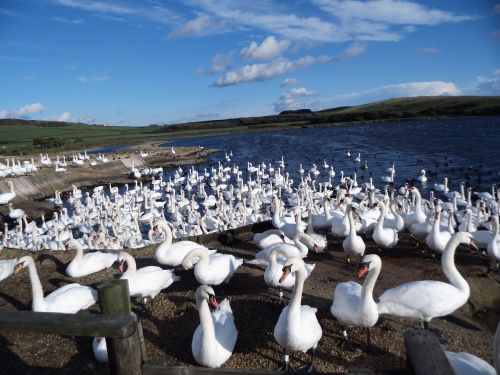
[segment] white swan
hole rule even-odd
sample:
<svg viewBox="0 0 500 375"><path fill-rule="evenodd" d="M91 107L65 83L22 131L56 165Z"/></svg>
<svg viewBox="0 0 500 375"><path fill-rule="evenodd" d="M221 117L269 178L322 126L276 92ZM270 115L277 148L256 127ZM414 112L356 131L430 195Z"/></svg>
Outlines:
<svg viewBox="0 0 500 375"><path fill-rule="evenodd" d="M456 375L495 375L500 374L500 324L498 324L493 343L493 347L494 367L480 358L469 353L463 352L456 353L454 352L445 351L445 354L449 361Z"/></svg>
<svg viewBox="0 0 500 375"><path fill-rule="evenodd" d="M293 244L276 243L272 244L256 253L255 259L246 262L244 263L257 265L265 267L268 265L271 252L278 246L282 247L282 248L298 257L303 258L307 257L308 253L308 247L303 243L301 239L304 238L305 234L301 232L296 232L293 237Z"/></svg>
<svg viewBox="0 0 500 375"><path fill-rule="evenodd" d="M290 274L295 274L296 278L295 284L289 304L283 308L276 325L274 329L274 338L285 350L284 366L287 371L289 366L288 350L299 351L305 352L312 349L311 358L308 368L312 370L312 364L314 356L314 352L322 335L322 330L320 325L316 316L317 309L306 305L301 305L302 294L306 275L306 270L304 261L297 257L288 258L283 268L283 272L279 280L282 284Z"/></svg>
<svg viewBox="0 0 500 375"><path fill-rule="evenodd" d="M13 259L0 260L0 282L13 274L14 274L15 268L18 262L17 258Z"/></svg>
<svg viewBox="0 0 500 375"><path fill-rule="evenodd" d="M8 184L10 188L10 192L0 194L0 204L6 204L16 197L16 195L12 181L7 181L7 185Z"/></svg>
<svg viewBox="0 0 500 375"><path fill-rule="evenodd" d="M338 284L335 288L333 302L330 309L331 313L343 326L343 338L342 347L349 343L346 328L354 326L368 328L368 343L371 348L371 335L370 328L377 323L379 315L377 305L373 298L373 290L381 269L382 264L378 255L370 254L363 257L359 266L358 277L362 277L368 272L366 279L362 286L354 281L343 282Z"/></svg>
<svg viewBox="0 0 500 375"><path fill-rule="evenodd" d="M381 295L378 305L379 314L386 314L396 316L414 318L422 320L426 329L430 320L436 317L444 316L452 313L466 303L470 294L470 289L468 283L460 274L455 266L454 259L455 251L459 244L470 244L474 247L471 234L464 232L456 232L447 244L442 257L442 268L444 273L448 279L449 283L429 280L409 282L388 290Z"/></svg>
<svg viewBox="0 0 500 375"><path fill-rule="evenodd" d="M172 266L177 266L181 265L183 260L190 250L197 248L204 247L196 242L188 241L179 241L172 244L172 232L170 227L166 221L162 220L158 220L155 225L153 235L157 235L158 229L162 229L165 234L165 239L163 243L159 245L155 252L155 258L160 264ZM217 251L207 249L211 254Z"/></svg>
<svg viewBox="0 0 500 375"><path fill-rule="evenodd" d="M295 252L290 250L290 248L282 244L273 248L269 255L269 263L264 272L264 280L268 286L279 288L279 302L282 302L283 294L281 288L291 289L295 284L295 274L288 276L284 281L280 283L279 280L283 272L283 267L286 263L286 259L295 256ZM316 264L305 264L306 272L306 278L308 278L314 269Z"/></svg>
<svg viewBox="0 0 500 375"><path fill-rule="evenodd" d="M12 209L13 205L12 203L8 203L9 213L9 217L12 219L18 219L22 218L25 214L25 212L21 209Z"/></svg>
<svg viewBox="0 0 500 375"><path fill-rule="evenodd" d="M32 304L32 310L35 312L53 312L73 314L83 309L90 307L98 301L98 295L97 291L90 287L74 283L66 285L52 292L44 298L43 293L42 285L39 278L33 258L28 255L19 259L18 263L15 268L15 274L28 266L29 275L31 283L33 299Z"/></svg>
<svg viewBox="0 0 500 375"><path fill-rule="evenodd" d="M273 244L278 243L294 243L284 235L283 231L276 229L271 229L264 232L255 234L251 242L258 246L259 248L263 249Z"/></svg>
<svg viewBox="0 0 500 375"><path fill-rule="evenodd" d="M496 262L496 270L498 270L500 259L500 236L499 231L500 233L499 219L498 215L492 215L491 219L493 228L492 227L493 232L493 236L488 244L487 249L488 254L491 259Z"/></svg>
<svg viewBox="0 0 500 375"><path fill-rule="evenodd" d="M238 333L234 321L234 317L228 300L224 299L219 305L216 300L214 291L210 286L202 285L196 290L196 304L199 312L200 322L194 333L191 346L193 356L197 363L203 366L214 368L219 367L228 360L232 353L236 342ZM217 310L211 313L208 303L209 303Z"/></svg>
<svg viewBox="0 0 500 375"><path fill-rule="evenodd" d="M362 238L356 234L355 226L353 217L353 213L356 209L349 204L347 207L347 213L350 227L348 236L344 240L342 244L344 252L347 254L347 262L350 263L350 257L358 255L363 256L366 246Z"/></svg>
<svg viewBox="0 0 500 375"><path fill-rule="evenodd" d="M442 254L448 242L451 239L452 235L448 230L442 231L440 229L440 224L441 210L438 205L435 214L435 221L432 228L431 232L427 236L425 240L427 245L433 252L433 258L437 254Z"/></svg>
<svg viewBox="0 0 500 375"><path fill-rule="evenodd" d="M308 216L308 222L307 226L306 233L310 238L311 240L316 246L314 250L317 252L324 252L327 246L327 243L326 236L314 232L314 229L312 219L312 211L313 210L309 209Z"/></svg>
<svg viewBox="0 0 500 375"><path fill-rule="evenodd" d="M164 289L171 285L174 282L180 280L180 277L175 275L173 271L169 270L165 270L156 266L149 266L137 269L135 259L129 254L125 252L120 252L118 256L119 271L124 273L123 274L120 279L128 279L130 296L133 297L140 297L145 299L149 297L152 299ZM127 268L125 271L125 265L126 264Z"/></svg>
<svg viewBox="0 0 500 375"><path fill-rule="evenodd" d="M243 264L243 259L234 257L233 255L219 253L211 255L207 249L202 247L191 250L185 257L181 263L185 269L189 269L193 267L193 260L198 257L199 261L194 266L194 273L195 277L200 284L215 285L219 285L224 282L227 284L236 271L238 267Z"/></svg>
<svg viewBox="0 0 500 375"><path fill-rule="evenodd" d="M106 339L103 337L95 337L93 341L93 350L95 359L99 362L104 363L109 363L108 356Z"/></svg>
<svg viewBox="0 0 500 375"><path fill-rule="evenodd" d="M385 248L391 248L395 246L398 242L398 232L396 229L388 228L384 228L384 221L387 214L387 209L386 205L382 202L377 203L381 208L381 212L376 226L372 236L375 243Z"/></svg>
<svg viewBox="0 0 500 375"><path fill-rule="evenodd" d="M117 261L117 254L98 252L83 254L83 247L80 242L74 239L70 239L64 248L67 250L76 250L76 254L72 261L68 265L66 269L66 274L71 277L80 277L104 270L112 266L115 261Z"/></svg>

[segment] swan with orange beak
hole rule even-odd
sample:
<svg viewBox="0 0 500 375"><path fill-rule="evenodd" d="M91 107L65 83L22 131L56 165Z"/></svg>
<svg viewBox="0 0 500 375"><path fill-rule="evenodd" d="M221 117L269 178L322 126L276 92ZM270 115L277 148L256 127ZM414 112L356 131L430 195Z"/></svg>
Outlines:
<svg viewBox="0 0 500 375"><path fill-rule="evenodd" d="M354 349L348 338L347 331L347 327L364 327L368 329L368 350L374 350L371 341L371 333L370 328L376 324L379 316L377 306L373 298L373 290L381 269L382 264L379 256L374 254L364 255L361 262L358 266L358 277L361 278L367 275L365 280L363 286L353 281L343 282L337 285L334 292L333 302L330 309L333 316L342 324L343 328L342 334L343 340L340 345L342 349Z"/></svg>

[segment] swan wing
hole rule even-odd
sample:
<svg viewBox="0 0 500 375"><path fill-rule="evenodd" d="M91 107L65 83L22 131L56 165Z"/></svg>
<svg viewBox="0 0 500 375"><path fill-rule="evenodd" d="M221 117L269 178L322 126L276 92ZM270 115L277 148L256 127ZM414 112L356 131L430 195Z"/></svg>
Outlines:
<svg viewBox="0 0 500 375"><path fill-rule="evenodd" d="M361 297L362 286L358 283L351 281L339 283L335 289L334 294L333 302L331 308L331 312L333 316L342 321L344 320L354 313L359 305Z"/></svg>
<svg viewBox="0 0 500 375"><path fill-rule="evenodd" d="M97 291L90 287L75 283L63 286L45 297L45 301L48 307L48 311L52 312L71 313L75 313L82 309L89 307L98 301L98 296Z"/></svg>
<svg viewBox="0 0 500 375"><path fill-rule="evenodd" d="M429 318L447 315L463 305L466 301L469 295L462 294L459 289L450 284L438 281L413 281L388 290L381 295L378 307L380 314L386 314L419 318Z"/></svg>

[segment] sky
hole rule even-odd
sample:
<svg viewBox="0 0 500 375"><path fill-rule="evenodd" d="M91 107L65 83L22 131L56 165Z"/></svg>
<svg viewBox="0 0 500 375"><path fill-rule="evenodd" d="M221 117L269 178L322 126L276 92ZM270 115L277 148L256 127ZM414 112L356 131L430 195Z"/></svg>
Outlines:
<svg viewBox="0 0 500 375"><path fill-rule="evenodd" d="M230 0L0 0L0 118L19 118L136 126L275 114L288 109L310 108L314 110L365 103L386 98L427 95L500 95L500 2L484 0L407 0L254 0L250 1Z"/></svg>

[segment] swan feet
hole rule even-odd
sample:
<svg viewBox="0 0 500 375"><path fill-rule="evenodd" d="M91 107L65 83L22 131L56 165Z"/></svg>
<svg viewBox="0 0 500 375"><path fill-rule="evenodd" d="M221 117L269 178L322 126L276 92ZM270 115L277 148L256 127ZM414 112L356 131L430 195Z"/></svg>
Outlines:
<svg viewBox="0 0 500 375"><path fill-rule="evenodd" d="M354 343L353 343L349 340L347 336L344 336L342 340L339 344L339 348L343 351L355 352L356 349Z"/></svg>

